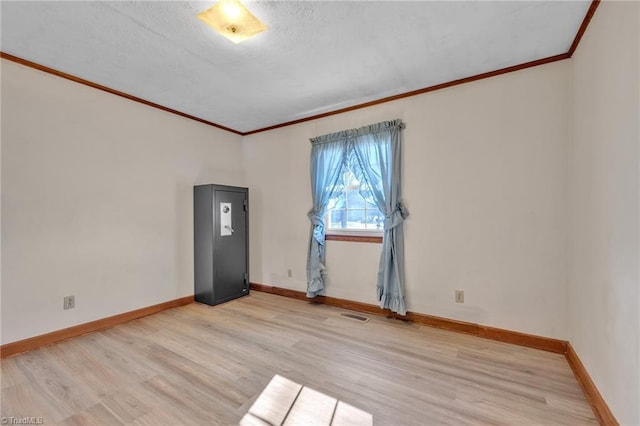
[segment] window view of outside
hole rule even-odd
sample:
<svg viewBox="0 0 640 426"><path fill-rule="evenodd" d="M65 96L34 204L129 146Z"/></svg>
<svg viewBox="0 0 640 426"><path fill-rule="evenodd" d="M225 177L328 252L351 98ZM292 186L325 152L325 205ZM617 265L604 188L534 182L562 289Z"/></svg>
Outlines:
<svg viewBox="0 0 640 426"><path fill-rule="evenodd" d="M363 230L382 231L383 227L384 217L377 207L372 194L368 191L367 184L359 182L351 171L346 170L343 174L343 181L341 184L342 191L334 198L330 199L326 218L327 228L336 230Z"/></svg>

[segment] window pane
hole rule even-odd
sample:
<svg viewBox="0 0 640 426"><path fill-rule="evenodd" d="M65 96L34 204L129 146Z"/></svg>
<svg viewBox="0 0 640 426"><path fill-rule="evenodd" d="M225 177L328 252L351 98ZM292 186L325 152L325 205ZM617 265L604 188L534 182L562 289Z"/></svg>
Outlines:
<svg viewBox="0 0 640 426"><path fill-rule="evenodd" d="M367 210L366 229L375 230L383 230L384 221L384 217L379 210L375 209L376 210Z"/></svg>
<svg viewBox="0 0 640 426"><path fill-rule="evenodd" d="M330 199L329 202L327 210L342 209L344 209L346 204L345 203L345 194L344 192L340 192L336 197Z"/></svg>
<svg viewBox="0 0 640 426"><path fill-rule="evenodd" d="M338 229L342 229L347 227L347 220L346 222L347 217L344 210L331 210L329 216L329 222L327 225L328 228Z"/></svg>
<svg viewBox="0 0 640 426"><path fill-rule="evenodd" d="M366 203L366 208L368 209L372 208L377 210L377 203L376 205L375 199L371 191L367 190L359 192L364 199Z"/></svg>
<svg viewBox="0 0 640 426"><path fill-rule="evenodd" d="M342 172L342 181L338 184L340 192L329 200L328 210L325 217L327 229L358 230L362 230L381 231L383 226L383 217L378 210L374 197L366 182L361 183L349 169L345 167Z"/></svg>
<svg viewBox="0 0 640 426"><path fill-rule="evenodd" d="M360 209L356 210L347 210L347 220L348 228L353 229L364 229L366 228L365 224L366 216L364 209Z"/></svg>
<svg viewBox="0 0 640 426"><path fill-rule="evenodd" d="M347 203L347 208L351 210L352 209L365 209L365 201L360 194L358 190L354 190L352 191L346 191Z"/></svg>
<svg viewBox="0 0 640 426"><path fill-rule="evenodd" d="M376 203L374 198L371 197L366 199L367 205L367 209L371 209L377 211L378 211L377 203Z"/></svg>

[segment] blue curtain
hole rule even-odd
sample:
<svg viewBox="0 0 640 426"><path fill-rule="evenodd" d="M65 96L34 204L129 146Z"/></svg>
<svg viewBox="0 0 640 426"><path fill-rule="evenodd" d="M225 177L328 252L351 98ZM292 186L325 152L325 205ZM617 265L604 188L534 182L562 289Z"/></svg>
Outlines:
<svg viewBox="0 0 640 426"><path fill-rule="evenodd" d="M360 181L367 184L361 186L361 191L372 194L380 211L385 215L382 250L379 266L377 282L377 296L381 308L387 308L402 315L406 314L406 307L404 299L404 246L403 223L408 213L402 202L401 183L401 130L405 127L401 120L393 120L379 123L357 129L345 131L312 139L312 189L314 200L314 208L308 216L312 219L312 212L321 212L316 206L316 198L324 202L320 219L322 220L329 199L333 196L342 165L346 163ZM339 165L333 185L323 187L332 189L321 196L316 195L317 191L321 190L323 182L314 181L314 164L316 168L321 165L314 159L314 150L319 140L327 144L330 140L335 152L342 152L343 160L335 159L334 164ZM313 274L312 252L310 247L307 271L308 278L322 275L324 262L324 225L321 233L314 233L311 243L317 242L322 248L320 264L322 268L318 274ZM313 297L313 291L316 281L308 281L308 297ZM330 179L325 176L325 183L334 178L332 171ZM317 240L322 237L322 244ZM325 281L321 280L323 289Z"/></svg>
<svg viewBox="0 0 640 426"><path fill-rule="evenodd" d="M350 143L355 161L353 166L356 170L361 182L368 183L360 189L372 193L379 209L385 215L383 241L377 281L377 296L381 308L387 308L402 315L406 315L406 307L404 299L404 247L403 224L408 212L402 202L401 183L401 131L405 126L399 119L380 123L360 129Z"/></svg>
<svg viewBox="0 0 640 426"><path fill-rule="evenodd" d="M341 177L342 166L346 160L346 145L343 140L337 140L324 136L311 139L312 146L310 167L313 208L307 213L311 223L311 232L307 264L307 297L311 298L324 293L325 261L325 228L324 217L329 201L338 189L338 182Z"/></svg>

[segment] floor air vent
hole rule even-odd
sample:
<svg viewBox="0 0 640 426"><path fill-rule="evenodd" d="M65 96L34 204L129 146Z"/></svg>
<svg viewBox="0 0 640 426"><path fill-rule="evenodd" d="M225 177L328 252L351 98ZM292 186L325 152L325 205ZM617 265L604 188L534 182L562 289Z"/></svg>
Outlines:
<svg viewBox="0 0 640 426"><path fill-rule="evenodd" d="M369 320L369 318L355 314L347 313L340 313L341 316L356 320L362 322L368 322Z"/></svg>

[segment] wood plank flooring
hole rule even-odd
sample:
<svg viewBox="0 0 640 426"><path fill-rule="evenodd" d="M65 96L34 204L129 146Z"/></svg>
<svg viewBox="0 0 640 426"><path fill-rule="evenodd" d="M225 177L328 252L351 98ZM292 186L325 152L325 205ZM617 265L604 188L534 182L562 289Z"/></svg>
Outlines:
<svg viewBox="0 0 640 426"><path fill-rule="evenodd" d="M339 315L345 310L253 291L250 296L214 307L195 303L1 360L1 416L8 418L41 417L45 424L74 425L162 425L237 424L275 373L373 414L374 425L557 424L598 424L563 355L555 354L375 316L365 323Z"/></svg>

